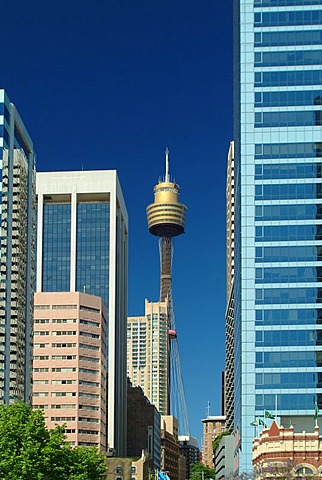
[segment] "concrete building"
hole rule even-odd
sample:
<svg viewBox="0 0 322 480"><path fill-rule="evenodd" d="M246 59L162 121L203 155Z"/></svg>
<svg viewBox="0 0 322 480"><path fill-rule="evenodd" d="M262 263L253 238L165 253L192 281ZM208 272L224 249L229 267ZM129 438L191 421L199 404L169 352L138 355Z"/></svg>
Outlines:
<svg viewBox="0 0 322 480"><path fill-rule="evenodd" d="M168 473L171 480L182 480L179 476L179 469L180 449L178 439L178 420L174 416L168 415L161 417L161 470Z"/></svg>
<svg viewBox="0 0 322 480"><path fill-rule="evenodd" d="M161 417L155 406L150 403L140 387L132 387L129 382L128 389L127 416L127 457L139 457L143 448L148 456L150 471L160 470L161 440L161 433L160 429L161 423Z"/></svg>
<svg viewBox="0 0 322 480"><path fill-rule="evenodd" d="M104 452L106 448L106 314L102 298L82 293L69 293L55 292L53 293L36 293L34 301L34 348L33 371L33 408L44 408L47 427L52 428L57 424L66 424L66 432L68 440L72 445L87 446L95 446Z"/></svg>
<svg viewBox="0 0 322 480"><path fill-rule="evenodd" d="M138 317L128 317L127 335L128 375L133 386L140 386L146 396L152 404L156 406L161 415L167 414L169 402L169 387L168 382L169 360L168 319L168 305L167 301L161 302L150 302L145 299L145 315Z"/></svg>
<svg viewBox="0 0 322 480"><path fill-rule="evenodd" d="M37 281L36 288L37 292L84 292L101 297L106 307L107 379L107 417L107 447L119 455L126 455L126 400L127 396L126 353L127 289L127 280L128 222L125 204L116 171L80 171L76 172L49 172L37 174Z"/></svg>
<svg viewBox="0 0 322 480"><path fill-rule="evenodd" d="M233 435L224 435L221 439L219 444L215 450L214 455L214 467L216 474L216 480L224 480L229 478L233 478L234 474L234 439Z"/></svg>
<svg viewBox="0 0 322 480"><path fill-rule="evenodd" d="M0 367L1 371L0 382L0 402L8 404L20 400L31 403L32 328L33 289L34 279L34 234L35 212L35 155L32 141L14 104L9 99L4 90L0 90L0 189L1 193L0 208L1 227L0 234L1 251L0 266Z"/></svg>
<svg viewBox="0 0 322 480"><path fill-rule="evenodd" d="M183 478L190 478L190 466L201 461L201 454L198 446L198 442L196 438L186 435L179 435L179 443L181 455L182 453L185 458L186 466L185 471L186 469L186 476Z"/></svg>
<svg viewBox="0 0 322 480"><path fill-rule="evenodd" d="M226 367L224 380L223 382L225 394L223 403L224 409L223 413L226 417L226 429L233 433L234 425L234 364L235 360L234 349L235 342L234 335L234 207L234 142L231 142L228 155L226 195L226 316Z"/></svg>
<svg viewBox="0 0 322 480"><path fill-rule="evenodd" d="M322 474L322 437L320 434L319 426L315 426L314 431L306 432L296 433L293 426L286 428L277 424L274 420L269 429L264 427L258 438L253 439L253 465L256 480L260 480L272 478L307 478L321 478Z"/></svg>
<svg viewBox="0 0 322 480"><path fill-rule="evenodd" d="M213 446L213 442L217 436L226 430L226 416L206 416L208 417L202 420L203 426L203 436L202 459L203 463L211 468L214 468Z"/></svg>
<svg viewBox="0 0 322 480"><path fill-rule="evenodd" d="M322 291L320 287L322 226L321 183L322 131L321 127L322 41L320 33L322 27L321 0L310 1L234 0L234 7L234 180L234 323L235 327L234 366L234 429L240 440L239 451L240 471L251 470L253 430L251 424L264 410L275 411L280 424L294 426L296 432L309 431L314 403L322 408L320 385L322 358L321 347Z"/></svg>

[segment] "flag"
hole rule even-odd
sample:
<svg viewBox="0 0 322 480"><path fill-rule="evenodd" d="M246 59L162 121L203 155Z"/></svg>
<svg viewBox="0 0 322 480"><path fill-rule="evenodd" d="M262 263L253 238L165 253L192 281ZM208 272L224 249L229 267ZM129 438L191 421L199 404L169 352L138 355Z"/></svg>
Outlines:
<svg viewBox="0 0 322 480"><path fill-rule="evenodd" d="M250 425L251 426L258 426L259 425L258 421L255 420L251 422Z"/></svg>
<svg viewBox="0 0 322 480"><path fill-rule="evenodd" d="M317 420L318 418L319 413L319 409L317 403L315 403L314 414L314 419Z"/></svg>
<svg viewBox="0 0 322 480"><path fill-rule="evenodd" d="M259 419L259 425L264 426L266 429L267 427L267 426L264 421L260 418Z"/></svg>
<svg viewBox="0 0 322 480"><path fill-rule="evenodd" d="M275 419L275 416L270 413L269 411L265 410L264 414L265 418L274 419Z"/></svg>

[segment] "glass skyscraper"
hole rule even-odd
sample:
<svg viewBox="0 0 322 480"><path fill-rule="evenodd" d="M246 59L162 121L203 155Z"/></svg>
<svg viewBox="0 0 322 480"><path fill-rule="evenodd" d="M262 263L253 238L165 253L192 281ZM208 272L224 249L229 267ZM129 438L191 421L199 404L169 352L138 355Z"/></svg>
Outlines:
<svg viewBox="0 0 322 480"><path fill-rule="evenodd" d="M15 107L10 101L4 90L0 90L0 217L1 221L0 234L0 393L0 403L12 403L19 400L31 403L32 324L33 293L34 273L34 244L35 172L35 156L31 139Z"/></svg>
<svg viewBox="0 0 322 480"><path fill-rule="evenodd" d="M128 221L126 208L116 171L103 171L47 172L37 173L36 191L37 195L37 259L36 292L81 292L102 297L106 308L106 321L107 395L108 399L107 412L107 447L121 457L126 455L126 427L127 363L126 353L127 341L126 335L127 321L127 277Z"/></svg>
<svg viewBox="0 0 322 480"><path fill-rule="evenodd" d="M314 426L313 415L315 403L322 409L322 184L322 86L322 0L234 0L235 27L234 38L234 131L235 149L234 172L235 229L234 304L234 428L240 441L240 470L251 469L252 440L256 432L251 422L262 417L265 410L273 414L287 428L291 423L297 431L312 431Z"/></svg>

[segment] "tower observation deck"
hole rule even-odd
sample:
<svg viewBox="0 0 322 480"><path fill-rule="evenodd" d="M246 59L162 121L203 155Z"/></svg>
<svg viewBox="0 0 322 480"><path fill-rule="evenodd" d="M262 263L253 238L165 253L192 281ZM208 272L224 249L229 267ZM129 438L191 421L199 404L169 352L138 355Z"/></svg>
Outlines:
<svg viewBox="0 0 322 480"><path fill-rule="evenodd" d="M166 160L166 170L165 175L154 188L154 202L147 207L147 215L148 227L151 234L159 237L160 265L160 301L163 302L167 299L169 308L168 317L168 347L169 363L170 367L167 373L168 377L168 414L176 416L179 422L179 433L185 435L190 435L189 423L182 377L177 334L175 325L175 321L172 297L172 274L173 242L172 238L185 233L185 226L186 206L179 202L180 186L171 180L169 169L169 151L167 147L165 152Z"/></svg>

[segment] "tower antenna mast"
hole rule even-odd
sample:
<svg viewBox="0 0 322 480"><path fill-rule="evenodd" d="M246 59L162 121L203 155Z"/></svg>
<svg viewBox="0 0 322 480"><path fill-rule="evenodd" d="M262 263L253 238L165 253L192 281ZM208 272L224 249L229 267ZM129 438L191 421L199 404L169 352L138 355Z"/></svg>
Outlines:
<svg viewBox="0 0 322 480"><path fill-rule="evenodd" d="M168 183L170 179L169 170L169 150L167 146L165 151L166 163L166 167L165 182Z"/></svg>

